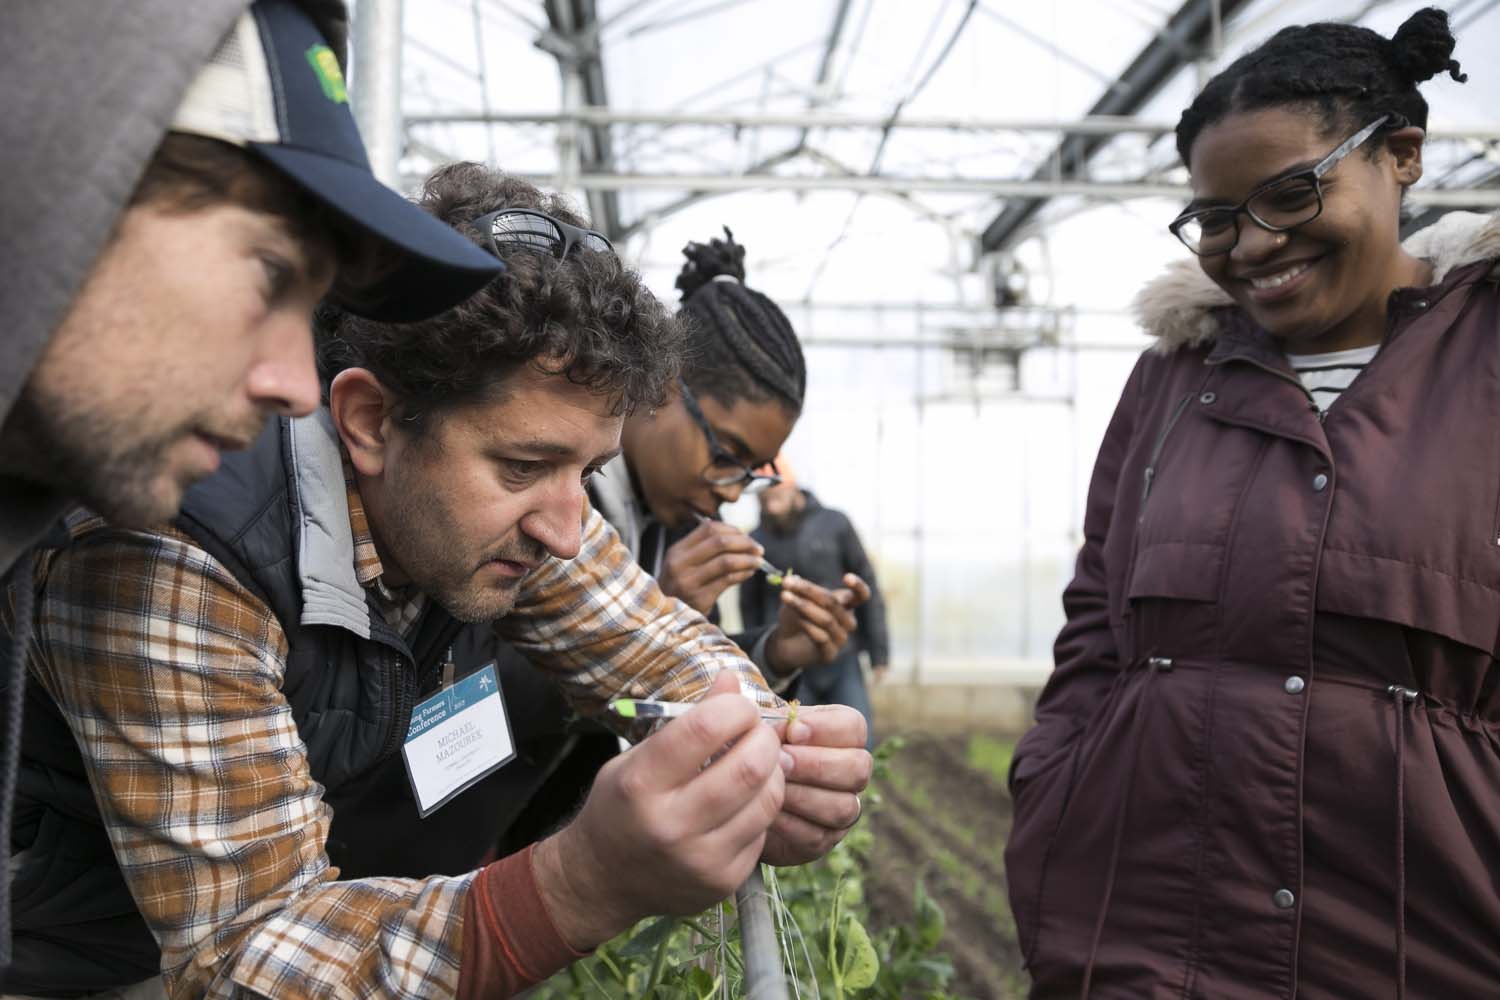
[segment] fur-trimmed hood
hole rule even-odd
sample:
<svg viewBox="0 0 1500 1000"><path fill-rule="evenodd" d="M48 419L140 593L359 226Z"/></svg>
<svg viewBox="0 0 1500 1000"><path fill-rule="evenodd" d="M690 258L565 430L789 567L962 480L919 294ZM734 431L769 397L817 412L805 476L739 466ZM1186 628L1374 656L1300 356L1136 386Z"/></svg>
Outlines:
<svg viewBox="0 0 1500 1000"><path fill-rule="evenodd" d="M1202 272L1195 259L1175 261L1162 276L1150 281L1134 300L1131 309L1144 331L1158 339L1151 349L1166 354L1183 347L1196 347L1213 341L1219 333L1219 322L1213 311L1234 304L1230 297ZM1451 270L1484 260L1500 258L1500 212L1489 214L1453 212L1405 240L1406 251L1435 265L1434 282L1441 281Z"/></svg>

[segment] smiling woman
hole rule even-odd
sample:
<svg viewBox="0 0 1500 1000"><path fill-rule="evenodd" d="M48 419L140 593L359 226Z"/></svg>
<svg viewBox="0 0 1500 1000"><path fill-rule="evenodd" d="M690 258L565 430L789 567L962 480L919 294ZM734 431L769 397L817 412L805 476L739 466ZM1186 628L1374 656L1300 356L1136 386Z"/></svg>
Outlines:
<svg viewBox="0 0 1500 1000"><path fill-rule="evenodd" d="M1462 80L1445 14L1419 11L1390 38L1344 23L1286 28L1212 79L1182 117L1176 136L1196 197L1170 228L1194 255L1143 291L1137 309L1159 345L1137 363L1100 450L1054 670L1009 772L1017 813L1007 853L1008 887L1036 996L1379 996L1492 996L1500 962L1485 941L1500 917L1493 871L1500 862L1500 761L1490 734L1499 717L1500 562L1495 555L1500 409L1495 332L1500 322L1500 218L1452 215L1404 246L1398 236L1403 193L1419 179L1427 107L1416 86L1443 70Z"/></svg>

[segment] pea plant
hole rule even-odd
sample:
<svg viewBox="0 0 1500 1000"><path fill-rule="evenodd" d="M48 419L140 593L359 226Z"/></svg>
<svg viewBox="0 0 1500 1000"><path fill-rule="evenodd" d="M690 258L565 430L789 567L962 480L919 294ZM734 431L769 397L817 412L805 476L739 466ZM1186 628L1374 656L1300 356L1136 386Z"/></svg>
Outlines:
<svg viewBox="0 0 1500 1000"><path fill-rule="evenodd" d="M945 927L944 912L917 881L911 914L891 927L872 927L862 874L875 836L865 821L825 858L799 868L763 870L789 995L797 1000L953 1000L947 988L954 966L940 950ZM746 996L745 967L732 900L690 918L666 917L644 921L540 986L530 996L536 1000L737 1000ZM888 760L901 749L899 740L888 740L877 749L875 777L865 798L865 817L875 816L881 808L879 786L889 773Z"/></svg>

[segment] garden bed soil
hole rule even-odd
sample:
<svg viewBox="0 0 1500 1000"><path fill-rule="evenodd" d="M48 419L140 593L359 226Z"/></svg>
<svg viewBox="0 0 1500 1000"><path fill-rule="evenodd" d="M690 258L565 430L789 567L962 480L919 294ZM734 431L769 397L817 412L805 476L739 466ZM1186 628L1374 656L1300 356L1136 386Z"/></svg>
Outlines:
<svg viewBox="0 0 1500 1000"><path fill-rule="evenodd" d="M970 763L970 735L912 735L891 762L892 777L881 785L881 802L871 807L867 821L876 838L865 877L865 892L876 928L910 922L918 877L946 915L946 931L940 947L952 960L956 971L948 990L950 996L989 1000L1024 997L1027 985L1006 894L1002 855L1012 818L1010 797L999 779Z"/></svg>

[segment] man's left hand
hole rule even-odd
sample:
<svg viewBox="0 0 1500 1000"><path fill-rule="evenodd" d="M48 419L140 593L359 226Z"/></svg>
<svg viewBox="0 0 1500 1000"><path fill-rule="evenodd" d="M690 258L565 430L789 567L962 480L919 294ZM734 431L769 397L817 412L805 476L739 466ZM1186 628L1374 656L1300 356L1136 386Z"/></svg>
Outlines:
<svg viewBox="0 0 1500 1000"><path fill-rule="evenodd" d="M850 572L842 578L845 586L832 591L795 575L786 576L781 586L781 607L777 624L768 641L767 658L774 673L785 675L831 663L845 646L851 633L858 625L853 610L870 599L870 587L858 576Z"/></svg>
<svg viewBox="0 0 1500 1000"><path fill-rule="evenodd" d="M794 767L786 777L783 806L768 832L761 860L777 866L799 865L820 858L840 842L861 816L860 795L869 783L873 767L873 756L866 750L867 722L857 710L841 704L801 708L789 731L781 727L785 750L793 759Z"/></svg>

